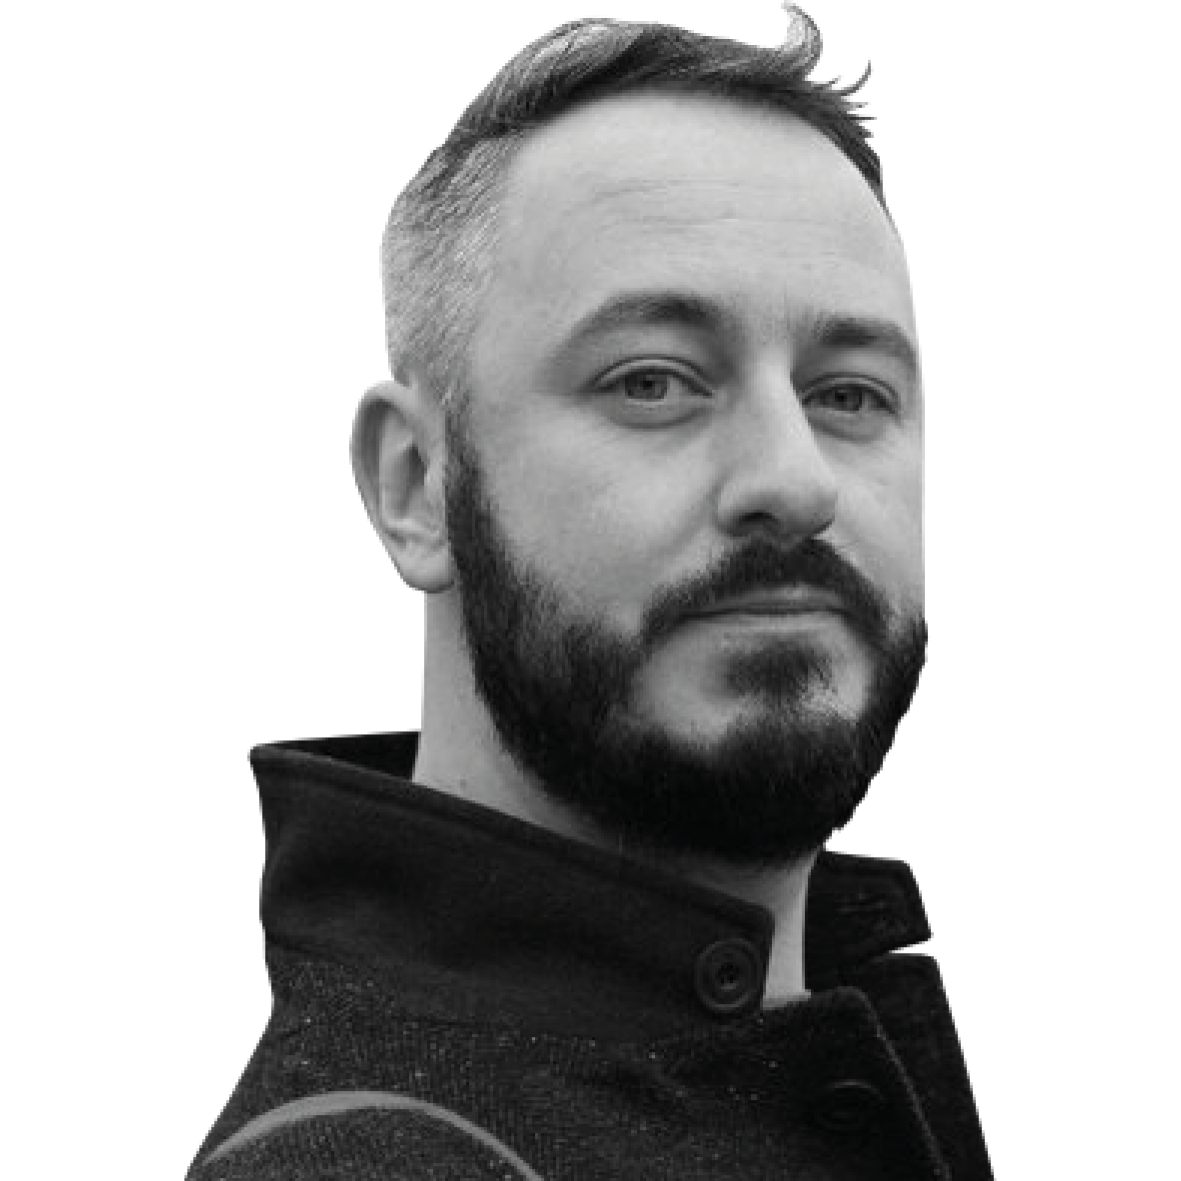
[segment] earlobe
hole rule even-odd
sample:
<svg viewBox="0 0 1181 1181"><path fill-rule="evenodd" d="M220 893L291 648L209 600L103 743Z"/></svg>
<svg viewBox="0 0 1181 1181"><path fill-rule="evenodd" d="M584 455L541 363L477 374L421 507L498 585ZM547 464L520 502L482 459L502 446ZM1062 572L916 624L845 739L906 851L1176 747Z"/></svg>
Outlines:
<svg viewBox="0 0 1181 1181"><path fill-rule="evenodd" d="M365 394L357 410L351 441L352 468L370 519L405 582L427 594L448 589L455 579L447 537L442 492L442 412L438 402L416 379L378 383Z"/></svg>

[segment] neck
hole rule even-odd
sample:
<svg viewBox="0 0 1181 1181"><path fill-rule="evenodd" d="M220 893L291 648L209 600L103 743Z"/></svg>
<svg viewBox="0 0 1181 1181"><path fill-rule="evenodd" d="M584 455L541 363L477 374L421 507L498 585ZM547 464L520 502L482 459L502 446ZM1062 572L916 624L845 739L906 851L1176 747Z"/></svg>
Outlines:
<svg viewBox="0 0 1181 1181"><path fill-rule="evenodd" d="M756 868L711 859L685 856L667 867L688 879L766 909L774 916L775 926L767 973L764 1007L775 1007L806 995L804 979L804 947L805 907L809 877L817 856L816 850L783 865Z"/></svg>

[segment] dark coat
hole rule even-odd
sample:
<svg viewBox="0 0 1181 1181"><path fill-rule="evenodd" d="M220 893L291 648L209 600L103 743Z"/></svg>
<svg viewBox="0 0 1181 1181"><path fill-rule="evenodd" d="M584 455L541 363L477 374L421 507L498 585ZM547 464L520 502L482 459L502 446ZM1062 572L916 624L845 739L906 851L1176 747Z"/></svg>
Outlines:
<svg viewBox="0 0 1181 1181"><path fill-rule="evenodd" d="M753 906L406 781L414 762L415 734L324 740L258 748L252 758L260 786L268 849L261 902L275 1007L257 1050L189 1172L189 1181L424 1181L487 1178L521 1181L756 1181L872 1179L981 1181L992 1176L946 998L932 958L898 951L930 937L913 877L901 862L822 853L811 878L806 913L806 999L774 1009L760 1008L772 917Z"/></svg>

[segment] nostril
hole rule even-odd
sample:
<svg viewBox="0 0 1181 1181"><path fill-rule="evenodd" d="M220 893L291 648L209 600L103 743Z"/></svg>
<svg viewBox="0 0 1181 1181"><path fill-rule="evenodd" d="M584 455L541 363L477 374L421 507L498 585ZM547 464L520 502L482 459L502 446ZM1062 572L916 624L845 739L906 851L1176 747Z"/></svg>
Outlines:
<svg viewBox="0 0 1181 1181"><path fill-rule="evenodd" d="M829 529L836 520L839 497L835 479L826 473L818 473L813 477L798 474L780 479L758 478L752 474L725 490L719 501L719 523L724 530L735 535L764 532L796 542L820 535Z"/></svg>

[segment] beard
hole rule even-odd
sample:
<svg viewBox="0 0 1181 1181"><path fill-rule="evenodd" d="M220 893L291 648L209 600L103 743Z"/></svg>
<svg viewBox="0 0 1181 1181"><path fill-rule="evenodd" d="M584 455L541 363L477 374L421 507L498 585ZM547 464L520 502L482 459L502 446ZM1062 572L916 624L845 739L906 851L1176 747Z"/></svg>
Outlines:
<svg viewBox="0 0 1181 1181"><path fill-rule="evenodd" d="M885 758L917 686L925 655L926 630L922 615L893 612L873 585L829 544L816 538L788 547L763 536L749 538L709 571L656 591L635 634L621 634L586 613L554 581L522 559L500 528L461 409L447 416L446 519L456 569L463 631L475 686L505 750L542 791L618 843L652 854L700 855L748 865L780 866L818 848L851 817ZM864 705L853 718L816 704L816 696L834 688L831 656L804 637L787 637L729 658L725 672L726 688L757 704L712 742L677 735L635 710L635 684L656 647L689 616L739 594L806 586L833 594L871 664Z"/></svg>

